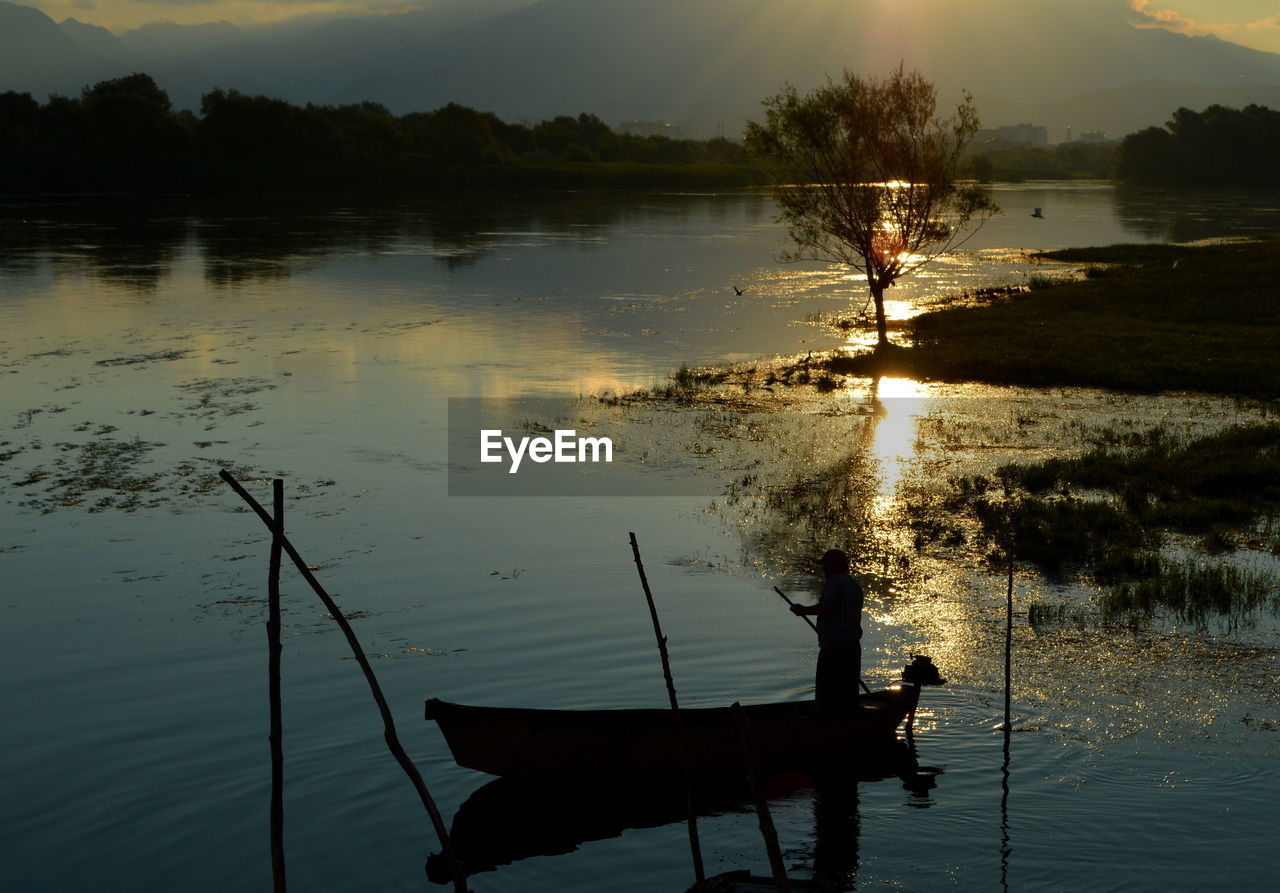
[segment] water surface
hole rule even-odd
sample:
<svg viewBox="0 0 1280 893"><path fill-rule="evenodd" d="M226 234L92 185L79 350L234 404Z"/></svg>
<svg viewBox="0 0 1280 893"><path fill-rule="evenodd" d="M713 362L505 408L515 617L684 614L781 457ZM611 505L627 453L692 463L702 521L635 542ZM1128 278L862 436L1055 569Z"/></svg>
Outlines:
<svg viewBox="0 0 1280 893"><path fill-rule="evenodd" d="M917 737L921 761L943 772L923 795L892 779L860 785L855 818L834 832L858 888L1191 888L1272 880L1280 709L1274 629L1034 630L1018 618L1014 726L1006 786L1000 722L1003 581L985 565L911 556L892 520L909 491L953 472L1075 447L1072 426L1110 420L1214 426L1258 418L1256 409L1184 394L1157 398L882 382L885 415L871 415L865 386L733 415L585 405L650 427L668 450L698 455L727 488L708 497L592 499L447 498L444 424L446 398L618 393L664 381L678 366L802 355L858 341L823 322L858 314L865 287L838 267L778 265L784 234L766 197L755 195L578 195L390 202L338 199L199 202L75 200L5 204L0 259L0 461L8 732L5 737L6 889L220 890L269 884L264 616L267 537L214 475L229 465L265 499L271 475L286 478L290 535L354 622L392 702L403 737L447 816L487 779L454 765L436 729L420 720L423 698L526 707L662 706L661 669L626 537L636 531L669 639L682 703L707 705L804 697L811 686L814 642L770 588L812 596L818 583L798 568L833 535L864 544L857 569L869 587L866 677L888 681L913 651L933 654L951 683L927 692ZM305 891L417 887L434 838L411 789L383 748L377 715L333 625L296 576L285 577L285 663L289 880ZM1272 227L1275 196L1175 196L1088 184L1027 184L997 189L1004 212L959 251L894 289L892 311L900 319L967 289L1068 273L1027 258L1036 248L1245 235ZM631 830L568 854L527 859L471 880L475 891L592 890L683 890L691 878L682 826ZM710 870L768 866L752 814L735 809L701 823ZM772 804L788 862L803 876L821 854L812 792L801 786ZM844 462L850 502L844 529L833 529L795 480ZM1018 601L1090 597L1078 585L1019 570ZM729 488L747 472L780 485Z"/></svg>

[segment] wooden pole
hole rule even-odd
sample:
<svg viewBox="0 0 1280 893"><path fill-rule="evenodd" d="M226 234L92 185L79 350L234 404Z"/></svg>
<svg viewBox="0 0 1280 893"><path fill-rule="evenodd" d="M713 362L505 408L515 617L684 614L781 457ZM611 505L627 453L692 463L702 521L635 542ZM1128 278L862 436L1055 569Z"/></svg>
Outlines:
<svg viewBox="0 0 1280 893"><path fill-rule="evenodd" d="M730 709L738 730L747 767L748 778L757 813L760 830L764 838L774 880L782 893L792 893L775 827L772 820L765 794L758 756L755 747L749 719L739 702L735 702Z"/></svg>
<svg viewBox="0 0 1280 893"><path fill-rule="evenodd" d="M796 604L784 593L776 586L772 589L786 601L788 605L792 605ZM814 622L806 615L798 615L808 624L813 631L817 634L817 628Z"/></svg>
<svg viewBox="0 0 1280 893"><path fill-rule="evenodd" d="M281 632L280 575L284 517L283 481L276 478L273 482L273 517L268 586L269 613L266 627L269 647L269 680L271 775L272 790L270 810L273 885L275 893L284 893L287 889L283 832L284 822L283 799L283 730L281 684L281 657L282 653Z"/></svg>
<svg viewBox="0 0 1280 893"><path fill-rule="evenodd" d="M1004 728L1011 731L1011 662L1013 619L1014 554L1011 544L1009 552L1006 616L1005 659Z"/></svg>
<svg viewBox="0 0 1280 893"><path fill-rule="evenodd" d="M450 841L443 819L430 795L420 774L400 742L391 711L368 659L343 612L318 582L299 553L287 537L280 535L280 544L303 577L322 602L341 630L363 672L382 719L386 744L397 762L411 781L431 819L441 843L442 850L452 866L455 889L460 893L466 893L465 874ZM273 519L230 473L223 469L219 474L255 512L269 528L274 528Z"/></svg>
<svg viewBox="0 0 1280 893"><path fill-rule="evenodd" d="M634 532L630 532L630 543L648 605L661 658L666 685L672 710L678 747L685 772L689 838L695 873L695 890L701 893L705 886L705 877L698 836L693 788L693 775L686 748L683 723L678 704L665 638L662 633L656 607L647 580Z"/></svg>

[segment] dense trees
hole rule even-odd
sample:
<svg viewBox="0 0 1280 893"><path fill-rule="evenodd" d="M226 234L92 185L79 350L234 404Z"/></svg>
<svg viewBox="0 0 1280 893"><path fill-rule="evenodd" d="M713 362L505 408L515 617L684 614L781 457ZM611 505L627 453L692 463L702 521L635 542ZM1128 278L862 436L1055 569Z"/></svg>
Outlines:
<svg viewBox="0 0 1280 893"><path fill-rule="evenodd" d="M741 146L726 140L696 141L619 134L594 115L563 116L531 125L505 123L495 115L454 104L432 111L396 116L380 104L369 102L342 106L294 105L281 100L216 89L204 96L199 115L174 110L166 93L145 73L87 86L78 98L55 96L42 105L26 93L0 93L0 190L17 191L72 189L195 190L210 188L316 189L446 185L458 182L458 167L471 171L462 181L504 182L546 178L538 166L583 162L741 165Z"/></svg>
<svg viewBox="0 0 1280 893"><path fill-rule="evenodd" d="M1118 150L1118 144L1070 142L1050 147L1009 146L980 150L972 160L972 175L983 182L998 181L1018 181L1032 179L1106 179L1112 177Z"/></svg>
<svg viewBox="0 0 1280 893"><path fill-rule="evenodd" d="M1164 128L1152 127L1127 136L1122 143L1117 164L1117 175L1122 180L1142 185L1247 186L1280 186L1280 167L1275 163L1280 154L1280 112L1255 104L1237 110L1213 104L1200 113L1180 107Z"/></svg>

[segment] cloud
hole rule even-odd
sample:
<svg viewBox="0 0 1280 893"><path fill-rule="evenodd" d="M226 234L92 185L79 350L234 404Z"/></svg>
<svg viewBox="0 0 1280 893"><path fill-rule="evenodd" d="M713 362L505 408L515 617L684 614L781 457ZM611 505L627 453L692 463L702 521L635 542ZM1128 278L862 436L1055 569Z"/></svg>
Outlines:
<svg viewBox="0 0 1280 893"><path fill-rule="evenodd" d="M1244 31L1255 32L1271 29L1280 30L1280 14L1275 14L1265 18L1243 24L1227 22L1223 23L1213 23L1198 21L1172 9L1151 9L1151 0L1130 0L1130 8L1145 19L1137 23L1139 27L1161 27L1180 33L1190 35L1212 35L1224 37Z"/></svg>
<svg viewBox="0 0 1280 893"><path fill-rule="evenodd" d="M1257 30L1269 28L1280 29L1280 14L1276 14L1267 18L1246 24L1245 28L1251 30Z"/></svg>
<svg viewBox="0 0 1280 893"><path fill-rule="evenodd" d="M193 6L226 5L224 0L130 0L134 3L156 6L176 6L180 7ZM265 0L261 3L251 5L259 5L265 7L272 7L281 6L285 7L303 4L315 4L315 0ZM341 5L339 4L322 2L318 5L324 6ZM357 4L356 8L363 9L363 5Z"/></svg>
<svg viewBox="0 0 1280 893"><path fill-rule="evenodd" d="M1204 35L1211 34L1222 37L1232 33L1240 28L1239 24L1227 23L1212 23L1198 22L1177 11L1169 9L1152 9L1150 0L1130 0L1130 7L1146 19L1138 23L1138 27L1163 27L1176 32L1189 35Z"/></svg>

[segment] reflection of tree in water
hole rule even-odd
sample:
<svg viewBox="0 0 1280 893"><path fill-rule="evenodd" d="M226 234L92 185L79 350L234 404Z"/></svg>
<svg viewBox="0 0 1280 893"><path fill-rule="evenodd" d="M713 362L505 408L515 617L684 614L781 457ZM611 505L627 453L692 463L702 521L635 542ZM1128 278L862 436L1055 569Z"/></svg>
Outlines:
<svg viewBox="0 0 1280 893"><path fill-rule="evenodd" d="M519 195L465 192L402 200L376 196L348 196L282 197L256 201L239 199L202 207L199 236L206 267L206 279L217 286L284 277L335 254L421 253L429 255L452 271L474 265L509 242L510 234L521 234L533 239L564 239L584 248L591 248L590 232L594 227L603 230L640 219L662 223L692 215L694 207L688 196L646 196L641 200L604 193L527 193Z"/></svg>
<svg viewBox="0 0 1280 893"><path fill-rule="evenodd" d="M627 195L603 192L506 194L466 192L407 199L363 195L245 196L226 198L68 201L6 205L0 209L0 270L19 276L34 275L46 256L58 267L145 291L152 290L171 273L173 261L192 236L203 258L206 282L217 288L284 278L335 255L402 253L428 255L451 270L473 266L518 236L536 240L563 240L588 251L593 245L592 235L625 224L646 224L659 228L707 210L726 210L714 197ZM748 207L758 217L764 199L752 196Z"/></svg>
<svg viewBox="0 0 1280 893"><path fill-rule="evenodd" d="M142 293L154 291L171 272L173 262L181 251L190 224L184 204L170 200L113 199L109 202L60 201L36 204L0 205L0 271L17 276L35 276L45 262L55 274L82 275Z"/></svg>
<svg viewBox="0 0 1280 893"><path fill-rule="evenodd" d="M1116 213L1122 225L1148 239L1158 241L1179 242L1218 237L1262 234L1274 231L1276 214L1280 207L1280 192L1249 190L1133 187L1121 185L1113 191Z"/></svg>
<svg viewBox="0 0 1280 893"><path fill-rule="evenodd" d="M883 514L885 462L878 449L880 428L885 421L879 400L873 397L869 403L850 414L832 419L849 423L826 425L810 444L790 443L785 456L768 459L780 469L781 476L749 475L735 483L728 502L741 508L751 505L756 508L740 513L747 562L766 565L777 572L807 576L813 574L815 557L833 546L847 550L859 570L889 573L891 520ZM797 440L801 430L798 426L789 437Z"/></svg>

